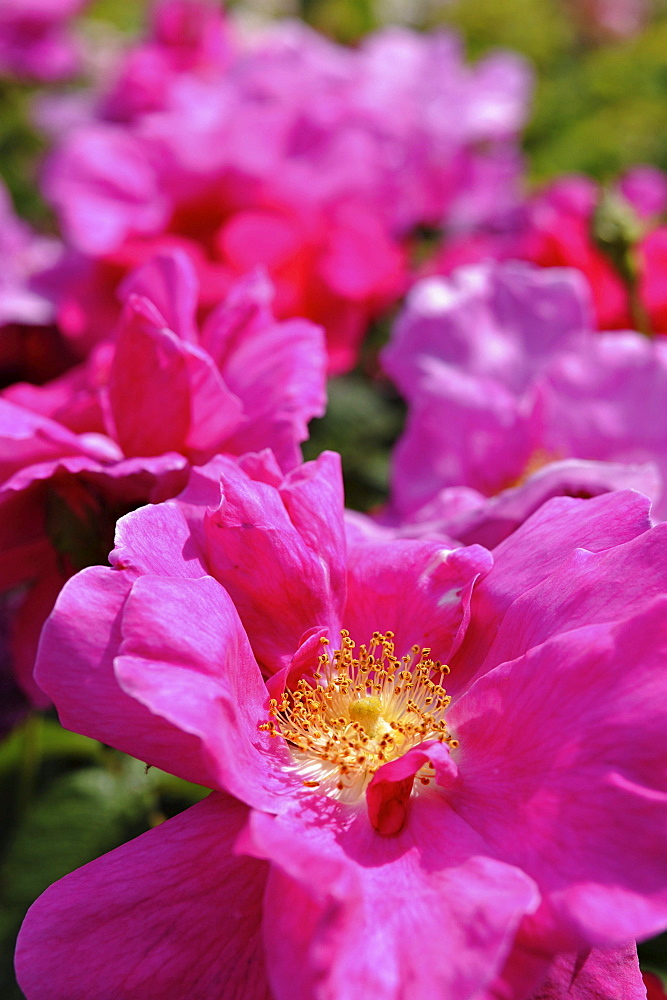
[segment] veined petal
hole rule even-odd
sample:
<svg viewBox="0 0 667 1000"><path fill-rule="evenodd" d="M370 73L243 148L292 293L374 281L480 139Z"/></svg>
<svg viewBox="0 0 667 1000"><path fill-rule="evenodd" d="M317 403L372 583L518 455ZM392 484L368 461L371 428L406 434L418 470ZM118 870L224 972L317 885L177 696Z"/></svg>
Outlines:
<svg viewBox="0 0 667 1000"><path fill-rule="evenodd" d="M471 606L471 621L449 682L450 691L462 690L477 673L484 662L502 619L513 601L559 568L577 546L593 552L600 552L631 540L650 529L650 500L631 491L618 491L587 500L580 500L566 497L550 499L516 531L494 549L494 568L474 590Z"/></svg>
<svg viewBox="0 0 667 1000"><path fill-rule="evenodd" d="M480 546L448 548L436 542L422 542L415 540L385 540L378 542L351 543L348 552L348 595L344 616L345 625L357 642L367 642L375 629L384 630L389 622L395 635L397 655L402 656L415 644L431 649L434 657L446 664L461 644L468 624L471 595L475 582L490 571L493 561L491 554Z"/></svg>
<svg viewBox="0 0 667 1000"><path fill-rule="evenodd" d="M351 819L325 799L279 818L254 813L237 849L270 859L274 865L266 896L265 921L269 978L277 1000L346 997L362 1000L372 995L394 1000L410 997L443 996L471 1000L502 965L520 917L535 908L538 899L532 882L516 869L476 855L477 839L441 802L424 797L416 801L409 825L397 838L377 837L362 811Z"/></svg>
<svg viewBox="0 0 667 1000"><path fill-rule="evenodd" d="M119 572L100 567L92 567L81 572L65 585L43 630L35 668L35 680L57 706L62 724L66 727L144 759L146 750L156 764L160 761L173 772L193 782L211 786L215 783L215 773L203 756L201 745L196 739L155 716L136 700L124 693L118 684L113 665L122 637L121 628L122 612L132 584L131 579Z"/></svg>
<svg viewBox="0 0 667 1000"><path fill-rule="evenodd" d="M613 950L594 949L587 953L580 955L566 953L555 958L545 982L530 1000L646 1000L646 990L638 964L636 947L629 946L623 949Z"/></svg>
<svg viewBox="0 0 667 1000"><path fill-rule="evenodd" d="M118 294L124 301L132 294L142 295L155 305L164 319L165 325L185 341L196 343L197 339L195 324L198 294L198 283L195 268L187 253L174 248L157 254L145 264L128 275L119 286Z"/></svg>
<svg viewBox="0 0 667 1000"><path fill-rule="evenodd" d="M208 786L222 788L256 807L277 811L284 807L284 795L302 786L284 770L290 760L282 743L258 728L267 718L267 692L235 608L223 588L210 577L192 580L141 577L133 586L126 603L120 625L122 636L113 667L121 689L146 708L161 725L157 730L147 728L136 742L133 755L164 768L171 765L162 744L161 731L165 724L174 730L172 744L178 737L197 740L209 769Z"/></svg>
<svg viewBox="0 0 667 1000"><path fill-rule="evenodd" d="M345 588L345 541L343 521L342 488L338 456L325 452L316 461L294 469L278 487L230 465L221 482L223 498L219 508L205 516L205 526L209 571L231 594L251 641L256 658L269 673L288 665L306 629L319 625L339 627Z"/></svg>
<svg viewBox="0 0 667 1000"><path fill-rule="evenodd" d="M569 934L573 947L622 945L634 936L649 936L663 927L667 914L667 867L661 845L664 841L667 798L665 684L667 656L667 597L654 599L646 611L621 623L585 626L558 636L480 677L448 712L448 724L460 747L453 754L462 780L446 794L451 807L481 835L494 855L520 867L536 880L546 901L540 917L544 934Z"/></svg>
<svg viewBox="0 0 667 1000"><path fill-rule="evenodd" d="M121 323L108 384L108 397L113 416L113 433L126 455L159 454L166 451L178 451L200 461L208 458L241 421L242 404L227 388L212 361L204 351L181 340L164 326L164 320L153 304L142 296L132 295L126 304Z"/></svg>
<svg viewBox="0 0 667 1000"><path fill-rule="evenodd" d="M655 598L667 591L667 525L663 523L622 545L595 552L577 548L564 560L558 570L516 598L507 610L484 663L484 671L496 664L512 660L551 637L586 624L627 619L633 612L640 612Z"/></svg>

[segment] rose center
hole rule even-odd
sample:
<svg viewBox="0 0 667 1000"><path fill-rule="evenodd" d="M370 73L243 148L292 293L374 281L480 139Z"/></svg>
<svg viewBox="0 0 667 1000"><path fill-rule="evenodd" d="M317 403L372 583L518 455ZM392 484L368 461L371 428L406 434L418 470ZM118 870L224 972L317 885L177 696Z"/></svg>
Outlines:
<svg viewBox="0 0 667 1000"><path fill-rule="evenodd" d="M444 717L451 700L440 681L450 668L430 657L431 650L414 645L409 653L399 658L395 655L394 634L374 632L371 642L357 647L346 630L341 630L341 649L330 650L328 640L322 639L323 648L316 673L309 679L301 678L295 687L269 703L269 721L260 726L275 736L282 736L288 742L294 762L294 769L306 786L349 803L361 797L376 770L383 764L399 757L423 741L436 739L454 748L457 744L448 733ZM417 787L431 782L432 769L417 774Z"/></svg>

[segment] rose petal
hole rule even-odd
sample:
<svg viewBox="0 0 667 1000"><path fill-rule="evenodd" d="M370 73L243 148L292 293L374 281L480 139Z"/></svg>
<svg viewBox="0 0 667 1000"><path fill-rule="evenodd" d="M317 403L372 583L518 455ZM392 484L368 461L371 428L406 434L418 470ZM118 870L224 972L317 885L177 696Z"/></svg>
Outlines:
<svg viewBox="0 0 667 1000"><path fill-rule="evenodd" d="M138 1000L162 1000L166 997L210 998L224 995L232 1000L271 1000L265 976L261 930L261 913L267 866L259 860L233 857L231 847L247 815L246 807L223 795L214 795L185 812L55 883L30 909L19 936L16 958L17 977L28 1000Z"/></svg>

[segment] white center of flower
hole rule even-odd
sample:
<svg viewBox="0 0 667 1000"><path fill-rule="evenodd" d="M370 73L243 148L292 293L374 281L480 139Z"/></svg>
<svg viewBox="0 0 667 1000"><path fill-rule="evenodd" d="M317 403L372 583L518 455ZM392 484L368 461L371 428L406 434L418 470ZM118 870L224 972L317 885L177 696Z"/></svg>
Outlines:
<svg viewBox="0 0 667 1000"><path fill-rule="evenodd" d="M283 736L288 743L294 760L294 771L300 775L305 786L346 802L354 802L362 796L375 771L383 764L401 756L423 741L437 739L453 747L459 745L449 734L443 717L451 700L440 682L448 667L430 658L430 649L413 646L411 652L401 658L396 658L392 632L375 632L369 644L357 648L346 630L341 631L341 648L330 653L328 640L322 638L324 649L312 680L300 679L295 689L285 691L281 699L270 701L269 721L260 727L275 736ZM417 773L418 784L428 784L434 774L430 764Z"/></svg>

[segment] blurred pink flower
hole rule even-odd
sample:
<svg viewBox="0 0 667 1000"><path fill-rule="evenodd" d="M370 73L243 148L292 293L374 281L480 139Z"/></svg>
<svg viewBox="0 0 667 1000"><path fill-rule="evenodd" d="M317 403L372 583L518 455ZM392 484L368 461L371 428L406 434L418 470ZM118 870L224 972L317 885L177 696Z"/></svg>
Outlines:
<svg viewBox="0 0 667 1000"><path fill-rule="evenodd" d="M177 493L185 483L188 464L201 464L218 452L238 454L271 444L282 469L289 469L301 461L300 443L307 437L307 421L323 412L326 359L321 331L304 320L275 321L270 309L271 287L261 275L251 275L234 288L227 301L212 312L200 334L195 323L197 280L188 257L175 251L159 256L129 276L123 287L125 302L115 342L100 345L85 364L42 387L14 384L0 397L0 509L4 526L0 531L0 593L20 588L10 631L15 670L23 687L37 703L43 700L31 677L40 628L65 580L83 566L106 561L117 517L141 503L161 501Z"/></svg>
<svg viewBox="0 0 667 1000"><path fill-rule="evenodd" d="M587 34L599 38L613 37L618 38L628 37L637 34L645 25L652 11L654 0L564 0L571 14Z"/></svg>
<svg viewBox="0 0 667 1000"><path fill-rule="evenodd" d="M338 456L327 453L283 476L269 453L215 461L194 473L182 498L132 513L120 521L111 568L92 567L67 583L44 630L36 677L58 707L64 725L215 790L205 802L52 886L30 910L18 941L17 975L28 1000L67 1000L234 996L299 1000L425 997L468 1000L582 997L606 980L609 999L640 1000L644 989L630 941L657 932L667 921L665 826L666 526L649 527L647 499L626 491L589 500L553 499L491 554L477 546L450 550L433 541L345 542Z"/></svg>
<svg viewBox="0 0 667 1000"><path fill-rule="evenodd" d="M78 43L71 31L71 22L89 0L2 0L0 7L0 75L8 75L49 83L73 76L80 68L80 52Z"/></svg>
<svg viewBox="0 0 667 1000"><path fill-rule="evenodd" d="M0 257L2 264L0 271L0 388L20 378L40 382L61 373L74 359L65 342L54 326L55 308L48 295L36 286L45 269L51 268L60 256L61 248L56 240L36 235L28 224L16 216L8 193L0 180Z"/></svg>
<svg viewBox="0 0 667 1000"><path fill-rule="evenodd" d="M667 430L663 416L667 379L667 344L632 333L594 333L584 281L576 271L556 268L542 270L523 263L489 263L460 269L447 278L429 278L414 287L383 355L383 365L408 402L408 423L392 457L390 505L380 519L417 534L437 530L459 539L495 545L551 495L592 496L611 489L634 486L654 498L656 517L667 516Z"/></svg>
<svg viewBox="0 0 667 1000"><path fill-rule="evenodd" d="M74 274L61 290L60 322L71 335L90 342L104 327L104 304L126 270L157 249L177 244L189 253L199 273L202 309L206 311L250 266L265 265L276 287L277 316L304 316L326 327L332 372L352 367L368 324L402 295L407 283L407 249L414 228L447 220L460 227L503 215L516 203L520 160L515 138L525 119L530 79L525 63L511 54L494 54L470 68L465 65L456 38L442 33L427 36L392 28L368 37L357 50L340 47L295 23L277 25L245 45L234 39L218 11L207 3L166 0L157 6L151 35L127 53L91 111L60 136L44 174L44 191L55 207L72 250ZM63 117L52 105L45 113L58 129ZM175 30L187 11L187 31Z"/></svg>
<svg viewBox="0 0 667 1000"><path fill-rule="evenodd" d="M522 210L516 213L505 228L497 231L472 228L447 240L435 261L427 265L430 272L449 273L457 266L487 258L528 260L544 267L565 266L577 268L585 275L591 291L598 329L631 329L646 326L654 333L667 333L667 228L660 222L667 209L667 175L653 166L639 166L627 172L611 191L619 221L626 231L618 234L630 249L636 271L637 301L633 302L626 278L593 238L594 215L603 192L593 181L582 176L564 176L527 201Z"/></svg>

